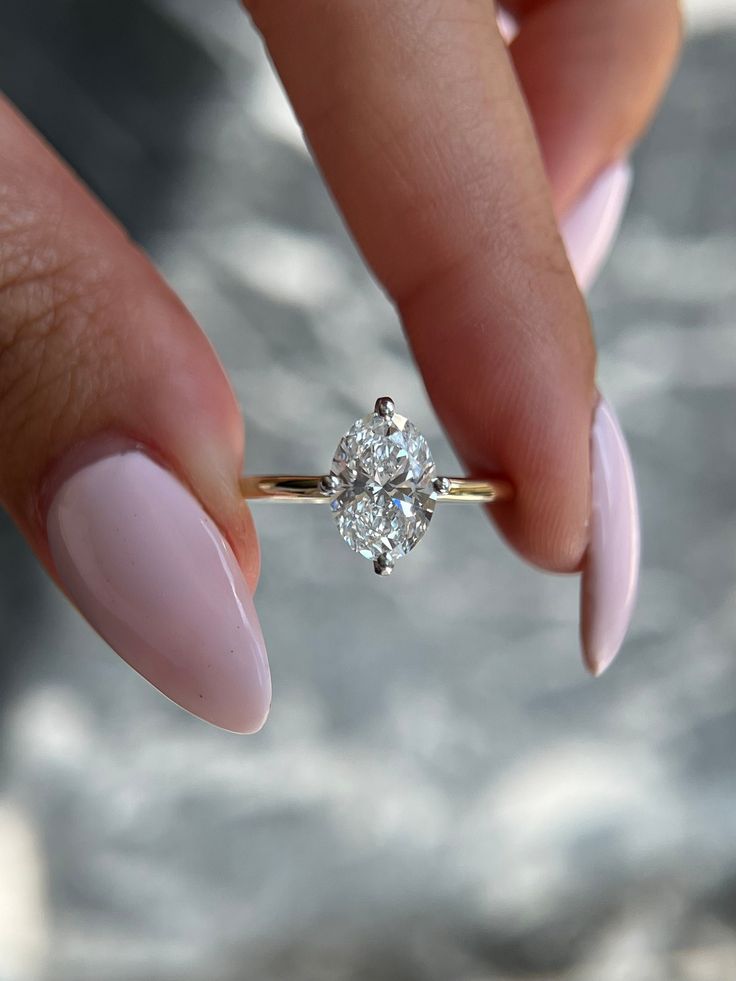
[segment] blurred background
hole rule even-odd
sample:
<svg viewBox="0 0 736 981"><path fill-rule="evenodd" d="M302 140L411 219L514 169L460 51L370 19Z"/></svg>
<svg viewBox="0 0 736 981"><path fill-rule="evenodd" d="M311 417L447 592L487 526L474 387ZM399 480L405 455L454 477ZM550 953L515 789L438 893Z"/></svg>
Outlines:
<svg viewBox="0 0 736 981"><path fill-rule="evenodd" d="M258 604L270 651L276 697L264 732L245 739L211 729L167 702L112 654L53 589L6 518L0 522L0 981L512 981L731 981L736 968L736 2L691 0L689 43L665 106L636 155L634 192L615 253L590 297L601 353L601 386L620 411L638 469L644 536L641 598L628 645L611 672L593 684L578 660L576 580L538 575L502 548L480 509L450 509L388 585L348 553L322 509L257 507L264 559ZM0 10L0 85L145 246L210 334L233 380L248 421L248 470L311 472L324 466L346 426L387 391L430 438L441 470L457 466L426 399L389 306L366 273L330 202L257 40L236 4L170 0L3 0Z"/></svg>

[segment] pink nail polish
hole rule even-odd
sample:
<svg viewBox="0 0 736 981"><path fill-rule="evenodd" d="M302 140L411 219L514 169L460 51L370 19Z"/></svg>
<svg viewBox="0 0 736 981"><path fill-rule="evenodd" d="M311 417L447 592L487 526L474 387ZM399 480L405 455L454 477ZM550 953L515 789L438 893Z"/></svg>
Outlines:
<svg viewBox="0 0 736 981"><path fill-rule="evenodd" d="M497 7L497 13L496 18L499 31L506 44L510 45L518 34L518 24L515 18L506 10L502 7Z"/></svg>
<svg viewBox="0 0 736 981"><path fill-rule="evenodd" d="M222 728L240 732L255 732L263 725L270 706L271 683L263 637L247 585L230 546L196 499L171 473L138 449L130 449L90 461L67 477L53 496L47 515L48 541L59 579L82 614L119 655L163 693L190 712Z"/></svg>
<svg viewBox="0 0 736 981"><path fill-rule="evenodd" d="M591 467L592 493L589 541L581 583L581 641L585 662L592 674L598 676L610 665L623 643L634 609L637 591L640 556L640 533L637 495L632 465L627 445L614 411L602 397L596 409L591 436Z"/></svg>
<svg viewBox="0 0 736 981"><path fill-rule="evenodd" d="M590 185L560 223L560 231L567 250L569 260L581 290L586 291L591 287L605 263L617 235L629 195L632 179L632 170L628 162L619 161L606 168Z"/></svg>

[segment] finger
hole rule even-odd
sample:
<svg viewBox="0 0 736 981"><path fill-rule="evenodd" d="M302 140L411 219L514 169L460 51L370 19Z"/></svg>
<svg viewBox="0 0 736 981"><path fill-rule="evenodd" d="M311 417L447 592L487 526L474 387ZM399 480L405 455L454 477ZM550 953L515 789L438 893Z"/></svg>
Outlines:
<svg viewBox="0 0 736 981"><path fill-rule="evenodd" d="M495 24L493 5L485 0L398 4L390 0L348 0L340 3L263 0L249 5L329 184L365 256L397 304L435 406L469 470L479 475L501 468L517 487L514 504L495 507L494 514L507 537L530 560L551 570L577 570L586 546L590 494L588 448L594 400L594 351L586 312L560 240L539 152L505 47Z"/></svg>
<svg viewBox="0 0 736 981"><path fill-rule="evenodd" d="M672 72L682 41L681 13L676 0L540 0L510 0L504 5L517 18L519 29L509 49L534 123L558 215L564 215L608 163L626 156L650 120Z"/></svg>
<svg viewBox="0 0 736 981"><path fill-rule="evenodd" d="M6 102L0 102L0 498L51 573L97 631L141 674L186 709L225 728L248 732L262 725L270 699L270 684L263 642L250 595L258 573L258 551L253 526L236 490L243 452L242 421L227 380L206 338L144 257Z"/></svg>
<svg viewBox="0 0 736 981"><path fill-rule="evenodd" d="M534 121L570 261L582 288L590 286L609 250L622 214L631 178L629 166L622 162L646 125L669 79L681 42L681 18L677 0L609 0L603 3L586 0L512 0L509 6L518 23L510 51ZM607 668L623 643L634 608L638 578L640 543L637 499L632 467L626 443L612 407L602 400L596 410L592 434L592 499L589 539L581 587L581 641L586 664L595 676Z"/></svg>

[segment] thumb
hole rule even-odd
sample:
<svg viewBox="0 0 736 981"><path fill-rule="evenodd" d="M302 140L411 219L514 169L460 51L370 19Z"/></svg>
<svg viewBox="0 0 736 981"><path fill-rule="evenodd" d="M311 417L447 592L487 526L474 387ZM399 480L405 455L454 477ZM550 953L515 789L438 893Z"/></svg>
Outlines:
<svg viewBox="0 0 736 981"><path fill-rule="evenodd" d="M0 499L71 601L118 654L166 695L200 717L233 731L255 731L263 724L270 702L270 679L263 640L251 597L258 573L258 547L250 516L237 491L243 452L243 423L228 382L207 339L142 254L5 101L0 101L0 400Z"/></svg>

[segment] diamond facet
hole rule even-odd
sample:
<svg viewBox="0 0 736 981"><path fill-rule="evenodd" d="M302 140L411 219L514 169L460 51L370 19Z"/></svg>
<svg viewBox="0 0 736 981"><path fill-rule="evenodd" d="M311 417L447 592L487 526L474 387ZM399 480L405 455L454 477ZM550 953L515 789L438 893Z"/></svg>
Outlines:
<svg viewBox="0 0 736 981"><path fill-rule="evenodd" d="M331 503L339 532L350 548L369 559L391 564L414 548L424 535L433 514L437 496L433 482L436 470L426 439L408 419L394 412L389 418L375 412L355 422L343 437L335 453L330 472L340 481L340 490Z"/></svg>

